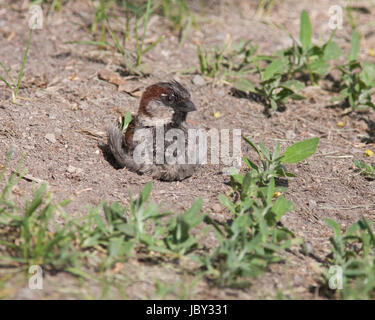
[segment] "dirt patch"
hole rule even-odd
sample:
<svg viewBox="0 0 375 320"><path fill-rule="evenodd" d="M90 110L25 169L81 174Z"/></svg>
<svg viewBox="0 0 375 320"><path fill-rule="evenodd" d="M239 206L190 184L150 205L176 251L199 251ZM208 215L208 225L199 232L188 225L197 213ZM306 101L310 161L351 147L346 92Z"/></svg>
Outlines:
<svg viewBox="0 0 375 320"><path fill-rule="evenodd" d="M193 28L182 47L178 47L178 36L170 27L165 18L153 16L147 39L154 39L163 34L164 40L144 57L152 67L152 74L145 78L130 78L126 80L133 87L142 89L155 82L175 78L188 88L199 111L191 113L191 120L203 128L216 128L241 129L243 134L255 141L262 141L272 149L279 141L283 150L292 143L310 137L320 137L318 153L302 163L288 168L298 176L290 180L287 197L295 202L296 210L283 218L283 224L311 244L313 253L318 259L307 257L297 250L286 253L288 264L273 265L267 273L252 281L252 286L241 290L216 288L201 280L187 298L218 299L238 299L275 298L278 289L286 295L302 298L319 298L314 290L319 276L318 260L327 254L330 232L323 219L328 217L337 220L341 227L346 227L362 216L374 218L375 182L365 180L353 170L353 159L363 159L365 149L375 149L373 130L375 119L374 112L361 114L343 115L342 109L329 107L332 93L317 87L309 87L304 90L307 99L301 102L288 104L285 112L275 113L268 119L263 113L264 106L254 101L233 96L229 86L213 85L208 78L203 86L196 86L192 81L194 75L185 75L180 71L198 65L196 43L203 43L207 47L222 43L229 33L234 40L250 38L267 55L290 44L290 38L274 24L282 25L297 38L300 10L307 9L313 22L314 40L327 39L330 33L327 22L329 3L325 1L290 1L278 1L270 14L262 18L255 17L255 7L240 0L235 8L226 1L209 3L203 7L194 2L192 8L198 16L205 13L197 28ZM98 78L98 72L105 68L114 71L123 70L121 57L113 52L99 49L93 46L73 44L69 42L88 39L87 29L93 14L92 7L84 0L68 2L60 12L51 12L43 29L34 32L18 103L11 104L9 90L0 82L0 163L4 163L8 151L12 147L14 151L9 171L15 169L20 156L25 155L23 165L31 176L48 182L56 200L72 198L67 210L72 216L85 216L87 205L96 206L103 200L129 205L129 193L137 194L149 179L115 166L106 146L105 128L128 110L136 113L139 99ZM192 177L181 182L167 182L153 181L152 200L177 212L185 210L199 197L203 198L203 210L216 219L223 220L230 217L229 213L219 205L218 194L229 193L228 176L222 174L219 166L207 165ZM182 266L163 262L156 265L142 263L135 256L126 265L127 272L115 275L110 285L110 297L122 297L121 292L129 299L155 298L155 279L177 284L182 293L191 276ZM27 39L27 10L21 7L21 2L7 1L0 4L0 61L9 67L13 76L17 75ZM66 273L56 276L48 275L45 281L47 289L37 295L21 288L27 285L20 280L10 298L61 298L100 297L103 289L93 282L83 284ZM368 49L375 49L375 35L364 27L365 40L361 47L361 58L375 62L374 57L368 57ZM350 29L347 23L336 33L336 40L344 50L350 45ZM20 201L34 189L34 183L23 180L18 184L16 192ZM360 14L362 25L373 17L374 7L369 7L371 14ZM62 278L66 289L56 286ZM345 125L341 129L336 125L341 120ZM214 112L220 112L221 118L214 118ZM252 155L243 147L244 155ZM215 241L208 236L206 242ZM367 137L371 144L363 142Z"/></svg>

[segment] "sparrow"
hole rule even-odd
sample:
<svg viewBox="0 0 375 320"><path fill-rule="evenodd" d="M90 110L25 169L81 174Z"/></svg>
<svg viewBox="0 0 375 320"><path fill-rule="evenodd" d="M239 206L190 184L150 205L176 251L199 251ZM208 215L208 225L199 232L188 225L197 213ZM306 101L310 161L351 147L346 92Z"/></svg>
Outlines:
<svg viewBox="0 0 375 320"><path fill-rule="evenodd" d="M188 113L197 110L191 99L190 93L181 84L176 81L170 82L162 82L156 83L146 88L141 98L138 111L123 133L119 126L110 126L107 131L108 135L108 144L113 155L119 165L139 174L146 174L163 181L180 181L193 175L199 164L187 164L187 149L188 129L192 127L186 123ZM140 163L134 160L133 154L138 144L134 138L138 130L143 129L151 129L153 134L153 159L155 159L156 149L155 145L156 141L155 137L157 128L163 128L164 135L171 129L180 129L184 133L186 162L181 164L169 164L165 161L159 165L155 160L150 163ZM164 154L168 146L173 142L164 140Z"/></svg>

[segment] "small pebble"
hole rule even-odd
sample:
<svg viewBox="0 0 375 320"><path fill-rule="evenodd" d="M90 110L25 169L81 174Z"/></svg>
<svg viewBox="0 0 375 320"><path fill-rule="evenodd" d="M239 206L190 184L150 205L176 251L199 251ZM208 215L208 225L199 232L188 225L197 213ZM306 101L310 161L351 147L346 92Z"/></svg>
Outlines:
<svg viewBox="0 0 375 320"><path fill-rule="evenodd" d="M303 250L304 250L306 255L310 255L312 253L313 249L312 245L310 244L312 243L306 242L304 244L303 242L302 248L303 246Z"/></svg>
<svg viewBox="0 0 375 320"><path fill-rule="evenodd" d="M48 141L52 143L56 143L56 138L54 134L50 133L48 134L46 134L45 137Z"/></svg>
<svg viewBox="0 0 375 320"><path fill-rule="evenodd" d="M83 172L83 171L81 168L77 168L73 166L69 165L67 169L67 172L73 174L79 174Z"/></svg>
<svg viewBox="0 0 375 320"><path fill-rule="evenodd" d="M291 130L288 130L285 135L286 139L291 140L293 140L296 136L295 132Z"/></svg>
<svg viewBox="0 0 375 320"><path fill-rule="evenodd" d="M198 86L203 86L207 83L206 82L203 77L199 75L195 75L192 81L193 81L194 84Z"/></svg>
<svg viewBox="0 0 375 320"><path fill-rule="evenodd" d="M312 208L316 208L317 206L317 202L315 200L311 199L309 201L309 207Z"/></svg>
<svg viewBox="0 0 375 320"><path fill-rule="evenodd" d="M14 157L17 153L17 149L15 145L13 144L12 144L9 149L8 151L8 155L10 158Z"/></svg>
<svg viewBox="0 0 375 320"><path fill-rule="evenodd" d="M222 210L222 208L220 204L216 203L217 204L212 205L212 210L215 212L221 212Z"/></svg>
<svg viewBox="0 0 375 320"><path fill-rule="evenodd" d="M165 50L162 50L161 53L163 56L168 58L170 56L170 52Z"/></svg>

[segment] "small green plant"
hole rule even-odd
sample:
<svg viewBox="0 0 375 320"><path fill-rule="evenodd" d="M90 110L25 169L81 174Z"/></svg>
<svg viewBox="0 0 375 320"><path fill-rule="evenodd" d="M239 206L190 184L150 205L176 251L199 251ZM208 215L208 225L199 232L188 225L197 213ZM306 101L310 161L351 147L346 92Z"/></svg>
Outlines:
<svg viewBox="0 0 375 320"><path fill-rule="evenodd" d="M0 74L0 80L10 89L12 96L12 102L16 104L20 86L22 81L24 70L27 59L28 53L30 46L32 36L33 28L30 29L30 30L28 39L25 52L23 58L17 81L17 83L10 74L9 70L6 68L4 64L0 61L0 65L3 70L8 78L8 80L7 80L2 76Z"/></svg>
<svg viewBox="0 0 375 320"><path fill-rule="evenodd" d="M375 65L367 62L362 63L358 60L358 56L360 49L360 37L359 33L355 31L352 36L350 52L348 56L346 64L337 67L341 72L341 76L339 82L340 93L339 96L333 98L332 101L343 101L350 106L352 110L361 109L365 107L370 107L375 109L375 105L372 101L372 97L375 93Z"/></svg>
<svg viewBox="0 0 375 320"><path fill-rule="evenodd" d="M186 0L162 0L161 3L162 11L163 15L170 19L173 24L175 28L179 29L183 28L186 17L190 16L191 14L190 10L187 4Z"/></svg>
<svg viewBox="0 0 375 320"><path fill-rule="evenodd" d="M145 40L150 17L156 8L152 6L153 0L148 0L145 5L138 6L134 5L128 1L123 1L125 11L126 21L125 25L124 36L121 43L119 38L111 27L109 19L106 12L113 1L107 2L109 1L102 0L96 12L96 16L93 25L100 25L101 31L100 41L78 41L72 43L88 45L93 45L105 48L109 48L117 50L123 57L125 66L128 73L139 75L144 75L150 73L150 69L147 65L142 63L143 56L163 40L163 36L161 36L150 44L146 46ZM127 45L131 35L134 35L135 43L135 49L129 49ZM131 16L134 16L135 20L133 29L131 28L130 21ZM107 41L107 33L108 31L111 37L111 41ZM141 36L140 29L143 22L143 32ZM94 31L97 30L95 26Z"/></svg>
<svg viewBox="0 0 375 320"><path fill-rule="evenodd" d="M180 35L180 46L183 44L187 37L194 21L194 17L191 12L189 8L186 0L161 0L162 14L170 20L174 29L178 31Z"/></svg>
<svg viewBox="0 0 375 320"><path fill-rule="evenodd" d="M222 68L222 64L224 63L224 55L226 48L226 46L219 48L216 46L213 50L209 51L199 45L197 47L197 51L200 64L200 72L203 74L208 76L212 78L216 78L219 74Z"/></svg>
<svg viewBox="0 0 375 320"><path fill-rule="evenodd" d="M360 17L361 9L368 10L363 7L356 6L356 5L355 1L350 0L346 0L345 10L348 21L349 24L353 31L357 29L358 26L362 26L360 23Z"/></svg>
<svg viewBox="0 0 375 320"><path fill-rule="evenodd" d="M263 187L268 185L272 179L283 177L295 177L295 175L287 171L284 164L298 163L315 153L319 142L319 138L314 138L295 143L287 148L283 155L280 154L280 145L277 144L272 154L262 142L258 146L249 139L244 137L245 141L252 147L257 154L262 165L263 166L259 166L249 159L245 157L243 160L250 170L244 177L242 174L233 174L231 177L231 183L233 191L232 196L241 200L235 204L222 194L219 198L220 202L226 207L235 215L241 215L247 211L253 203L252 201L257 195L259 187ZM284 187L276 187L275 192L285 191Z"/></svg>
<svg viewBox="0 0 375 320"><path fill-rule="evenodd" d="M209 50L198 45L197 48L198 56L200 64L199 69L200 73L212 78L219 80L217 81L233 82L256 70L253 63L256 58L257 46L252 45L251 41L240 41L232 45L230 39L227 39L223 46L220 49L217 45L213 49Z"/></svg>
<svg viewBox="0 0 375 320"><path fill-rule="evenodd" d="M97 2L93 2L95 13L95 15L93 21L91 25L91 34L95 34L98 29L100 30L100 34L99 39L100 42L105 43L106 41L106 36L107 32L106 27L106 22L108 18L107 13L115 2L115 0L101 0Z"/></svg>
<svg viewBox="0 0 375 320"><path fill-rule="evenodd" d="M143 33L141 38L139 35L139 24L140 20L136 21L135 29L136 45L136 62L135 67L139 68L141 65L142 60L142 56L157 45L163 38L162 36L146 47L145 46L145 39L148 27L149 19L152 12L151 8L152 0L147 0L146 10L143 16L142 15L143 25Z"/></svg>
<svg viewBox="0 0 375 320"><path fill-rule="evenodd" d="M336 59L342 55L341 50L337 44L332 41L335 31L333 31L328 41L321 46L315 45L312 42L312 28L310 19L308 13L303 9L300 19L300 44L292 38L294 44L288 49L278 53L288 59L288 65L287 69L289 78L294 77L298 74L302 75L307 74L312 85L313 84L317 84L317 81L322 77L327 75L330 71L331 67L329 61Z"/></svg>
<svg viewBox="0 0 375 320"><path fill-rule="evenodd" d="M0 182L4 182L5 186L0 196L0 260L18 263L27 267L33 265L42 265L46 267L51 266L56 269L75 264L78 254L73 245L74 235L69 222L62 227L55 223L55 216L59 213L62 206L66 205L68 200L56 205L52 202L52 197L47 189L47 185L43 184L34 192L32 200L26 202L24 207L20 207L13 202L11 191L16 182L21 178L22 174L15 173L8 179L5 174L5 168L0 175ZM51 224L55 227L55 231L50 231Z"/></svg>
<svg viewBox="0 0 375 320"><path fill-rule="evenodd" d="M35 0L30 3L33 5L40 5L44 3L47 4L49 4L49 7L47 15L48 17L53 10L60 11L61 11L62 7L62 5L64 1L60 0Z"/></svg>
<svg viewBox="0 0 375 320"><path fill-rule="evenodd" d="M248 158L244 158L244 161L250 169L254 170L256 174L260 176L263 184L266 184L271 178L286 177L294 177L294 175L286 170L283 164L297 163L307 158L315 153L319 142L319 138L314 138L295 143L287 148L283 155L280 154L280 145L277 144L272 154L263 143L259 142L259 147L248 138L244 137L245 141L256 151L262 164L262 168L258 166Z"/></svg>
<svg viewBox="0 0 375 320"><path fill-rule="evenodd" d="M219 243L213 253L206 255L202 260L209 273L213 275L220 286L247 285L247 281L243 282L238 280L239 277L254 277L265 271L268 264L282 261L280 254L284 249L289 247L292 243L293 235L290 231L277 225L283 215L294 208L293 204L289 201L281 197L274 201L274 194L277 189L273 178L265 187L250 188L250 186L256 186L260 181L259 177L254 176L247 174L243 180L243 188L241 189L236 186L232 186L241 194L241 198L235 203L226 198L220 197L222 204L231 209L236 215L229 226L225 225L221 226L215 224L216 232L216 237ZM242 208L237 212L236 208Z"/></svg>
<svg viewBox="0 0 375 320"><path fill-rule="evenodd" d="M127 224L123 226L121 231L128 236L133 237L139 242L151 247L154 245L158 235L158 232L154 232L151 236L149 233L151 227L151 223L157 221L161 218L170 215L170 212L160 213L157 205L153 203L146 204L146 202L151 192L152 187L152 183L148 182L138 198L135 200L130 202L129 213L129 217L127 220Z"/></svg>
<svg viewBox="0 0 375 320"><path fill-rule="evenodd" d="M150 181L142 191L139 197L130 201L129 214L125 216L126 208L115 202L110 206L105 203L94 209L81 221L76 224L77 231L80 236L80 246L83 248L95 248L102 247L108 252L108 256L103 267L108 268L116 261L120 261L126 259L137 245L141 245L151 251L167 254L175 253L182 256L190 252L198 246L197 240L190 234L191 230L201 223L206 216L199 214L202 204L202 200L197 200L184 214L178 215L174 215L165 222L161 223L161 218L171 215L171 212L160 212L159 208L153 203L147 203L151 191L152 185ZM100 213L102 205L105 213L105 219L101 218Z"/></svg>
<svg viewBox="0 0 375 320"><path fill-rule="evenodd" d="M304 99L304 96L297 94L296 92L304 87L303 83L297 80L282 81L288 66L287 58L278 58L271 62L264 70L259 65L257 61L255 63L260 79L260 85L256 87L247 79L242 79L236 82L234 85L237 90L254 93L261 98L266 106L270 107L274 110L278 110L279 108L284 106L288 99L299 100Z"/></svg>
<svg viewBox="0 0 375 320"><path fill-rule="evenodd" d="M266 14L270 12L274 6L275 4L275 0L259 0L257 6L256 10L256 14L260 16L263 14Z"/></svg>
<svg viewBox="0 0 375 320"><path fill-rule="evenodd" d="M330 239L332 246L328 265L336 267L325 270L323 274L326 281L326 285L332 287L332 283L337 290L335 295L339 299L374 299L375 295L375 248L374 223L368 221L363 217L358 221L349 227L344 234L343 234L338 224L334 220L326 219L327 225L332 228L334 235ZM337 277L337 268L341 268L339 280ZM341 288L338 288L339 284Z"/></svg>
<svg viewBox="0 0 375 320"><path fill-rule="evenodd" d="M275 58L270 56L258 55L256 53L258 48L252 45L251 41L240 41L232 46L230 39L228 39L220 49L218 46L210 50L197 46L198 57L200 62L199 67L200 73L215 79L219 82L232 83L237 90L245 92L251 92L260 97L265 105L275 110L283 106L289 98L296 100L305 98L301 95L296 92L304 87L303 83L297 80L284 81L289 65L288 59L284 57ZM260 85L256 88L247 76L253 72L258 72L260 79ZM260 61L272 61L265 68L261 67Z"/></svg>
<svg viewBox="0 0 375 320"><path fill-rule="evenodd" d="M375 165L369 165L362 161L356 160L354 160L354 163L356 167L360 170L360 174L371 179L375 179Z"/></svg>
<svg viewBox="0 0 375 320"><path fill-rule="evenodd" d="M202 206L202 199L200 199L193 203L190 209L188 209L185 213L178 215L173 216L167 223L166 232L163 238L163 241L166 247L166 248L179 255L185 255L189 253L194 249L198 247L198 243L197 239L190 234L191 230L201 224L205 218L205 215L199 214Z"/></svg>
<svg viewBox="0 0 375 320"><path fill-rule="evenodd" d="M157 245L158 236L158 232L150 233L152 227L157 220L171 213L160 213L158 207L152 203L148 204L146 203L151 191L152 186L151 182L146 184L139 197L130 201L129 216L125 216L126 208L115 202L110 206L105 202L97 208L92 210L89 215L84 218L84 223L78 222L76 226L78 234L80 235L80 244L82 248L96 248L100 246L107 250L108 254L108 258L105 262L104 267L106 268L112 265L116 261L127 258L136 244L142 244L149 248ZM100 213L102 205L105 213L105 219L101 218Z"/></svg>
<svg viewBox="0 0 375 320"><path fill-rule="evenodd" d="M125 237L121 229L127 222L124 215L126 209L117 203L113 203L110 207L107 203L103 203L96 208L91 208L86 216L82 219L75 221L76 234L78 235L79 246L84 250L91 249L102 251L100 248L105 248L107 255L102 267L107 268L111 266L116 261L126 260L130 255L135 244L131 239ZM105 214L103 219L100 213L103 209Z"/></svg>
<svg viewBox="0 0 375 320"><path fill-rule="evenodd" d="M288 173L281 163L296 163L310 156L315 152L319 139L315 138L296 143L288 148L282 156L280 152L280 145L276 146L272 156L267 148L261 143L259 147L245 137L246 142L255 150L263 164L263 168L259 167L253 162L245 157L244 162L251 168L245 175L235 174L231 176L231 182L232 190L231 199L224 195L219 196L220 203L231 212L234 218L229 225L225 224L220 225L208 218L207 219L215 228L219 245L213 252L201 258L201 263L207 268L207 272L213 276L220 285L246 285L247 281L243 282L238 281L238 277L252 277L264 272L268 265L282 260L280 253L294 243L298 243L299 239L295 239L292 232L278 224L283 215L294 209L294 204L279 194L287 189L276 185L274 178L293 175Z"/></svg>
<svg viewBox="0 0 375 320"><path fill-rule="evenodd" d="M127 111L123 117L121 118L120 129L123 132L125 132L130 123L132 119L132 117L131 112Z"/></svg>

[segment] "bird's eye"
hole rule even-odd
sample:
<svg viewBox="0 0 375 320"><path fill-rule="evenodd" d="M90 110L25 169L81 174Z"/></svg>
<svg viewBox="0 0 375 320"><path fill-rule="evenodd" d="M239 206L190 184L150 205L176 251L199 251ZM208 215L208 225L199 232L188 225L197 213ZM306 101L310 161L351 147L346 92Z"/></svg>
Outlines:
<svg viewBox="0 0 375 320"><path fill-rule="evenodd" d="M172 95L168 95L167 98L168 102L172 103L172 101L173 103L176 99L175 95L171 94Z"/></svg>

